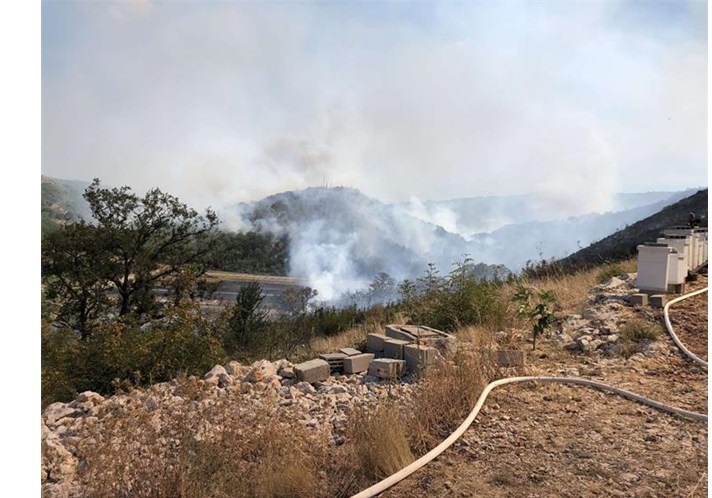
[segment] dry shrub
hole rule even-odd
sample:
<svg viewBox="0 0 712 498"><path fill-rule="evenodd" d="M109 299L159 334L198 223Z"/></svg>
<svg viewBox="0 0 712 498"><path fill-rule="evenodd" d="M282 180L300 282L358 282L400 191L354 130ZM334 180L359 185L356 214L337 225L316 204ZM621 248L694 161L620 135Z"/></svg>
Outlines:
<svg viewBox="0 0 712 498"><path fill-rule="evenodd" d="M193 498L254 496L259 497L313 497L325 477L319 473L326 463L326 439L319 434L311 433L296 421L281 420L268 411L248 408L250 401L234 390L218 397L202 384L187 381L179 390L180 398L159 410L148 411L137 396L127 397L126 406L113 405L99 420L90 437L85 438L80 451L83 463L78 477L85 497L188 497Z"/></svg>
<svg viewBox="0 0 712 498"><path fill-rule="evenodd" d="M361 471L366 478L378 480L389 476L409 464L414 460L405 432L406 428L403 424L403 417L399 414L398 407L391 404L383 405L372 411L356 410L350 419L351 427L351 435L350 439L353 446L353 450L358 459Z"/></svg>
<svg viewBox="0 0 712 498"><path fill-rule="evenodd" d="M316 354L327 353L337 351L341 348L349 347L353 347L365 342L367 334L373 331L371 326L358 326L345 331L333 336L323 337L315 337L310 343L309 348L310 354Z"/></svg>
<svg viewBox="0 0 712 498"><path fill-rule="evenodd" d="M409 422L409 432L411 439L411 446L420 453L426 451L448 436L466 417L474 406L483 389L498 373L494 354L492 337L482 329L464 329L459 335L471 337L469 344L462 344L454 357L428 368L413 399L413 407Z"/></svg>
<svg viewBox="0 0 712 498"><path fill-rule="evenodd" d="M662 331L662 325L658 323L654 323L644 320L638 318L634 318L625 323L621 328L619 334L621 339L628 342L643 343L654 341L658 339Z"/></svg>
<svg viewBox="0 0 712 498"><path fill-rule="evenodd" d="M638 318L634 318L625 323L621 328L619 334L621 339L611 351L611 353L625 358L629 358L635 354L639 353L643 353L648 350L650 343L658 339L663 330L661 324L649 322Z"/></svg>

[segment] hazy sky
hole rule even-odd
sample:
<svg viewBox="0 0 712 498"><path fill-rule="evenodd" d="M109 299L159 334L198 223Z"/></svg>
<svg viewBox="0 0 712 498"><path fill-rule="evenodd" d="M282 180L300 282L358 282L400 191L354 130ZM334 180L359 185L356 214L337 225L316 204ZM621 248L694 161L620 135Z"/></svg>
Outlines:
<svg viewBox="0 0 712 498"><path fill-rule="evenodd" d="M327 184L352 186L385 201L403 201L414 195L427 199L540 192L545 199L603 206L612 191L668 190L707 185L707 2L677 0L669 2L469 2L465 3L149 2L42 2L42 172L59 178L87 180L99 176L106 185L130 185L138 189L157 186L199 206L217 206L257 198L280 191Z"/></svg>

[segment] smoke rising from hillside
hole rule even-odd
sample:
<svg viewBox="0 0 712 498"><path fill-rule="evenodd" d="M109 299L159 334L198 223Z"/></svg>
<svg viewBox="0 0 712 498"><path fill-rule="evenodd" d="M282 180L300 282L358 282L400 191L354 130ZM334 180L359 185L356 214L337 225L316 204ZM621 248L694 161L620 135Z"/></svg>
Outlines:
<svg viewBox="0 0 712 498"><path fill-rule="evenodd" d="M258 199L276 192L326 184L351 186L386 202L491 195L534 193L542 204L572 215L608 209L612 191L668 190L706 183L706 4L697 1L662 4L619 3L537 4L522 2L399 5L389 4L352 5L224 3L141 3L49 3L43 7L43 171L52 176L81 179L102 178L106 184L131 185L140 190L157 185L195 204L218 206Z"/></svg>

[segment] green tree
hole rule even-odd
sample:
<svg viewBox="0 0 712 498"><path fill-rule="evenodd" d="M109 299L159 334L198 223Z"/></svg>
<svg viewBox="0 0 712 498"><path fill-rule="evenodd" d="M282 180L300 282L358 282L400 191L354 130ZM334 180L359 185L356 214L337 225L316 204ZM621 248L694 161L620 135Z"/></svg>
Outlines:
<svg viewBox="0 0 712 498"><path fill-rule="evenodd" d="M42 243L42 273L45 277L43 287L46 300L43 304L43 315L51 314L54 321L62 325L79 331L83 340L88 337L93 322L110 308L111 303L107 295L107 290L110 284L105 277L104 259L108 249L105 239L99 236L97 227L81 222L60 227L46 236Z"/></svg>
<svg viewBox="0 0 712 498"><path fill-rule="evenodd" d="M158 282L181 272L186 266L197 262L210 248L205 239L218 223L216 213L209 208L203 216L171 195L156 189L150 190L141 198L128 187L104 189L96 178L83 194L90 206L95 225L61 231L43 253L45 276L62 279L68 274L82 274L82 278L107 282L114 287L119 296L118 309L121 316L133 311L139 313L149 311L153 301L153 289ZM91 254L91 262L86 261L75 264L64 264L71 260L74 253Z"/></svg>
<svg viewBox="0 0 712 498"><path fill-rule="evenodd" d="M237 294L235 303L226 308L227 318L225 338L226 350L230 355L240 351L245 352L259 347L259 342L265 339L264 334L268 327L267 317L268 313L262 306L264 298L260 284L256 282L250 282L240 288Z"/></svg>

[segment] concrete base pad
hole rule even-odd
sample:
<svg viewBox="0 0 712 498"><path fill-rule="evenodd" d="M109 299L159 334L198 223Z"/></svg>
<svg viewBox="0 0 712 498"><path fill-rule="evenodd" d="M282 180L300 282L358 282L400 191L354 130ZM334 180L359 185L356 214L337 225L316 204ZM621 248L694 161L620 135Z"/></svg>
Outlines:
<svg viewBox="0 0 712 498"><path fill-rule="evenodd" d="M647 306L648 302L648 295L644 293L638 293L630 296L630 300L631 304L636 305L643 306Z"/></svg>
<svg viewBox="0 0 712 498"><path fill-rule="evenodd" d="M667 297L663 294L661 294L651 295L649 301L651 306L655 308L663 308L665 305L667 301Z"/></svg>

